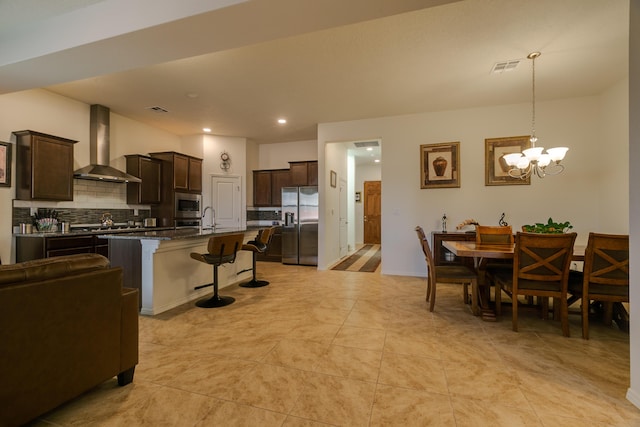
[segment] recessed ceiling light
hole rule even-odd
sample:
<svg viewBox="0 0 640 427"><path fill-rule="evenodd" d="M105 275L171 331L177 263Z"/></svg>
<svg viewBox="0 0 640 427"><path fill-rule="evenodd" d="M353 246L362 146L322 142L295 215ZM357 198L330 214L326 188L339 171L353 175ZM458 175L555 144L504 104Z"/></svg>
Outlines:
<svg viewBox="0 0 640 427"><path fill-rule="evenodd" d="M212 131L211 130L210 128L206 128L206 127L202 129L203 131L208 133Z"/></svg>
<svg viewBox="0 0 640 427"><path fill-rule="evenodd" d="M375 159L374 161L375 163L379 163L380 161L380 159Z"/></svg>
<svg viewBox="0 0 640 427"><path fill-rule="evenodd" d="M276 121L280 124L286 124L287 122L287 120L283 118L281 118Z"/></svg>
<svg viewBox="0 0 640 427"><path fill-rule="evenodd" d="M373 148L371 147L367 147L366 150L369 151L373 151Z"/></svg>

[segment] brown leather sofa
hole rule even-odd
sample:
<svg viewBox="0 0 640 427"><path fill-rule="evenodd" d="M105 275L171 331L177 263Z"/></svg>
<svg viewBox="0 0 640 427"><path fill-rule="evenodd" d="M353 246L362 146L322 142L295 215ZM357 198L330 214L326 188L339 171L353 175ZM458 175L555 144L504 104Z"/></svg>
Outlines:
<svg viewBox="0 0 640 427"><path fill-rule="evenodd" d="M58 257L0 266L0 426L14 426L23 424L117 375L120 386L131 383L138 360L138 289L122 288L122 268L110 268L108 259L98 254L83 254Z"/></svg>

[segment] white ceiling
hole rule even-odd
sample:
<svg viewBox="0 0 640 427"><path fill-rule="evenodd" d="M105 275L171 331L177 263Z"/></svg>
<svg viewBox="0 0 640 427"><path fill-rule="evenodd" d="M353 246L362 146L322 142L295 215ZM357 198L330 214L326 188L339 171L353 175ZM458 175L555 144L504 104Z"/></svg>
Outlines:
<svg viewBox="0 0 640 427"><path fill-rule="evenodd" d="M628 38L629 0L348 0L193 0L178 2L170 0L72 0L52 2L48 0L0 0L0 94L40 87L86 103L106 105L115 113L182 135L200 134L203 126L212 128L214 134L246 137L259 143L315 140L317 123L331 122L531 101L531 67L525 55L536 50L543 54L536 62L536 96L539 101L597 94L628 76ZM514 71L497 75L489 73L496 62L521 58L522 62ZM169 113L155 113L146 107L161 106ZM288 118L284 127L275 122L278 117Z"/></svg>

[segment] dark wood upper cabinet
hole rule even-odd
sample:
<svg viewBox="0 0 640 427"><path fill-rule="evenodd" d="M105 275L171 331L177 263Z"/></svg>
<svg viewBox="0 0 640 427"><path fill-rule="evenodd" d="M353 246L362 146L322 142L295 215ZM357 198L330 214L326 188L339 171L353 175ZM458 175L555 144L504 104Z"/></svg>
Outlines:
<svg viewBox="0 0 640 427"><path fill-rule="evenodd" d="M308 167L308 185L313 186L317 186L318 184L318 162L316 161L309 161L308 163L307 161Z"/></svg>
<svg viewBox="0 0 640 427"><path fill-rule="evenodd" d="M282 203L281 194L282 187L293 186L300 186L317 185L318 181L318 170L317 161L299 161L294 162L289 162L291 168L287 169L265 170L253 170L254 188L254 194L253 203L255 207L280 207Z"/></svg>
<svg viewBox="0 0 640 427"><path fill-rule="evenodd" d="M276 170L272 171L271 180L271 202L270 206L274 206L279 207L282 205L282 188L284 187L291 186L291 175L289 170L285 169L281 170Z"/></svg>
<svg viewBox="0 0 640 427"><path fill-rule="evenodd" d="M261 207L281 206L281 191L282 187L290 186L290 176L289 169L283 169L279 170L259 170L253 171L254 185L254 206Z"/></svg>
<svg viewBox="0 0 640 427"><path fill-rule="evenodd" d="M304 186L308 185L308 167L307 162L289 162L290 164L291 186Z"/></svg>
<svg viewBox="0 0 640 427"><path fill-rule="evenodd" d="M141 179L142 183L127 183L127 203L134 204L157 204L161 202L161 176L162 160L141 155L125 155L126 161L127 173L135 176Z"/></svg>
<svg viewBox="0 0 640 427"><path fill-rule="evenodd" d="M257 170L253 172L253 184L254 202L254 206L262 207L263 206L271 206L271 179L272 171L268 170Z"/></svg>
<svg viewBox="0 0 640 427"><path fill-rule="evenodd" d="M150 153L150 157L159 159L163 161L163 184L171 187L170 190L197 193L201 193L202 189L202 159L175 152L158 152L156 153Z"/></svg>
<svg viewBox="0 0 640 427"><path fill-rule="evenodd" d="M29 130L12 132L16 135L17 154L16 175L16 198L20 200L44 200L67 201L73 200L73 146L77 141Z"/></svg>
<svg viewBox="0 0 640 427"><path fill-rule="evenodd" d="M194 157L189 157L189 183L188 187L190 192L201 193L202 191L202 160Z"/></svg>
<svg viewBox="0 0 640 427"><path fill-rule="evenodd" d="M189 158L185 156L177 154L172 155L173 163L173 188L176 190L189 191Z"/></svg>
<svg viewBox="0 0 640 427"><path fill-rule="evenodd" d="M317 161L300 161L298 162L290 162L291 182L291 186L302 186L317 185L317 176L318 172Z"/></svg>

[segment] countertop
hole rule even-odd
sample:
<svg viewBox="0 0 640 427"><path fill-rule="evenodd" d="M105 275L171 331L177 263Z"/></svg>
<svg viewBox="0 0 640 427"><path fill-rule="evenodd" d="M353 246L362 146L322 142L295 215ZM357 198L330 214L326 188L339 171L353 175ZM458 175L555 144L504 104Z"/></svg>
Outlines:
<svg viewBox="0 0 640 427"><path fill-rule="evenodd" d="M77 228L73 228L68 232L57 231L55 232L35 232L27 234L15 233L13 236L42 238L45 237L70 237L92 235L99 235L129 233L147 231L173 230L173 227L159 227L153 228L135 227L125 228L127 227L113 228L99 228L91 229L87 227L79 227Z"/></svg>
<svg viewBox="0 0 640 427"><path fill-rule="evenodd" d="M235 233L242 233L251 229L239 228L230 228L192 228L174 229L152 230L145 229L139 232L117 233L99 235L99 237L108 239L139 240L175 240L188 239L202 237Z"/></svg>
<svg viewBox="0 0 640 427"><path fill-rule="evenodd" d="M188 227L176 229L172 227L157 227L153 228L135 227L125 227L106 229L90 229L82 227L76 228L72 228L70 232L36 232L28 234L15 233L14 236L18 237L37 238L66 237L77 237L91 235L95 235L101 238L138 239L148 239L171 240L213 235L226 234L234 232L257 231L266 227L254 226L248 226L244 228L225 227L212 229L209 227L198 228Z"/></svg>

